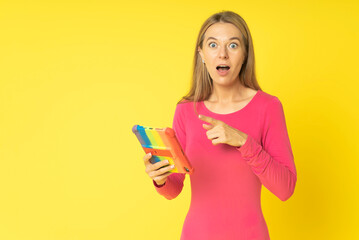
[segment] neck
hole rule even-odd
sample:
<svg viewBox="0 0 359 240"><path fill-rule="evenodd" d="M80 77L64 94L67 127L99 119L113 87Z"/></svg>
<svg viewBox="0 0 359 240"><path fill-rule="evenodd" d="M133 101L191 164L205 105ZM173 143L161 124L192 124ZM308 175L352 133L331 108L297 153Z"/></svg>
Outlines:
<svg viewBox="0 0 359 240"><path fill-rule="evenodd" d="M235 83L229 86L218 85L214 84L213 89L213 91L208 100L208 101L223 104L240 101L244 98L246 97L246 88L239 81L235 81Z"/></svg>

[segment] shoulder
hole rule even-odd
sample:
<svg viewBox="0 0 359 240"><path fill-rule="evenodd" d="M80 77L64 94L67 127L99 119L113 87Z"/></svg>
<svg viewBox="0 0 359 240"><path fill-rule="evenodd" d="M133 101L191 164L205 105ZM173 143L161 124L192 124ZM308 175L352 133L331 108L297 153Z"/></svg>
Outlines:
<svg viewBox="0 0 359 240"><path fill-rule="evenodd" d="M256 106L259 113L264 119L270 118L283 115L283 107L281 102L278 97L272 94L265 92L261 90L257 90L261 92L259 92L258 97L256 102L257 106Z"/></svg>
<svg viewBox="0 0 359 240"><path fill-rule="evenodd" d="M270 103L272 102L279 101L278 97L271 94L267 92L260 90L258 90L259 92L260 99L263 105L263 103L271 104Z"/></svg>
<svg viewBox="0 0 359 240"><path fill-rule="evenodd" d="M175 109L175 114L180 116L183 117L184 117L191 107L192 105L193 107L193 102L185 100L182 100L176 104Z"/></svg>
<svg viewBox="0 0 359 240"><path fill-rule="evenodd" d="M264 121L269 123L275 121L279 120L284 118L284 109L282 104L279 98L278 97L268 93L262 91L261 94L260 100L257 102L261 102L262 106L262 114Z"/></svg>
<svg viewBox="0 0 359 240"><path fill-rule="evenodd" d="M258 96L258 101L257 101L260 106L265 110L270 109L268 108L278 107L282 105L281 102L277 96L271 94L261 90L257 90L259 91Z"/></svg>
<svg viewBox="0 0 359 240"><path fill-rule="evenodd" d="M189 119L195 119L197 118L196 113L198 110L198 106L199 102L190 101L186 100L182 100L182 101L177 103L175 107L175 115L177 115L177 117Z"/></svg>
<svg viewBox="0 0 359 240"><path fill-rule="evenodd" d="M186 100L182 100L176 104L176 109L178 109L182 111L183 111L191 106L193 103L194 102Z"/></svg>
<svg viewBox="0 0 359 240"><path fill-rule="evenodd" d="M195 102L193 101L186 100L182 100L176 104L176 109L180 109L182 111L188 111L189 109L193 109L194 107ZM198 102L197 103L198 105Z"/></svg>

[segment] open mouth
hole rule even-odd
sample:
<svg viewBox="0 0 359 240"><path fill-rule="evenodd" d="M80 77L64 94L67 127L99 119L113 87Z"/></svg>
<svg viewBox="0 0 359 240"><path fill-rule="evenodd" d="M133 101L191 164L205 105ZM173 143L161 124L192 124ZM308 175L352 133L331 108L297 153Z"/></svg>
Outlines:
<svg viewBox="0 0 359 240"><path fill-rule="evenodd" d="M223 71L227 71L231 68L228 66L224 65L220 65L215 68L218 70Z"/></svg>
<svg viewBox="0 0 359 240"><path fill-rule="evenodd" d="M219 75L223 76L227 75L227 74L229 71L230 67L227 65L218 65L216 68Z"/></svg>

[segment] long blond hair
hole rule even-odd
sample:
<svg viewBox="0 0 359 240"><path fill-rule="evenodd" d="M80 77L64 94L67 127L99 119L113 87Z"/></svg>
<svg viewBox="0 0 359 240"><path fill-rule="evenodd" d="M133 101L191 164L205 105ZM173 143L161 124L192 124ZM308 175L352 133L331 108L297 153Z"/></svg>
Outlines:
<svg viewBox="0 0 359 240"><path fill-rule="evenodd" d="M205 66L201 61L201 58L198 51L198 47L203 48L204 35L207 29L212 25L216 23L230 23L236 26L241 31L241 39L240 37L241 46L245 46L244 52L245 56L241 70L239 73L239 80L243 86L257 90L261 90L256 78L255 69L255 62L252 38L248 27L243 18L236 13L231 11L221 11L210 16L203 24L199 32L196 44L193 65L193 71L191 87L190 91L184 96L181 99L177 104L191 101L195 103L194 108L197 116L196 102L207 100L210 96L213 90L213 82Z"/></svg>

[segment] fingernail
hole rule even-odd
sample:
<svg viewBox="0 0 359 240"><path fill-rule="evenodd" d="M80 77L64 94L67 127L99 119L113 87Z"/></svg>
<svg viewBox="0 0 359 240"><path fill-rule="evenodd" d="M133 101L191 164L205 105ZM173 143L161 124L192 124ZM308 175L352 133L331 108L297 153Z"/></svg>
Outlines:
<svg viewBox="0 0 359 240"><path fill-rule="evenodd" d="M146 155L150 156L153 154L149 153Z"/></svg>

